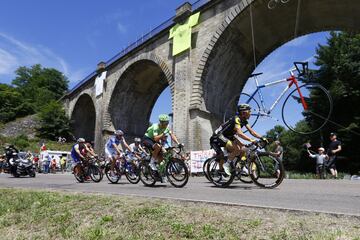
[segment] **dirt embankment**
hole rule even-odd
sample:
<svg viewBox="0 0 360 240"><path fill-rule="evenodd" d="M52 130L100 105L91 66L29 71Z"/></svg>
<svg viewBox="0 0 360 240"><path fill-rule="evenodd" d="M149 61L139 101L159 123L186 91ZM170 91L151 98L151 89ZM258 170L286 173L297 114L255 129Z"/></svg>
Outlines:
<svg viewBox="0 0 360 240"><path fill-rule="evenodd" d="M1 127L0 131L0 135L4 136L5 137L14 137L22 134L26 135L29 139L34 139L36 134L36 129L39 125L39 120L37 119L37 115L31 115L26 117L17 119L11 122L5 124Z"/></svg>

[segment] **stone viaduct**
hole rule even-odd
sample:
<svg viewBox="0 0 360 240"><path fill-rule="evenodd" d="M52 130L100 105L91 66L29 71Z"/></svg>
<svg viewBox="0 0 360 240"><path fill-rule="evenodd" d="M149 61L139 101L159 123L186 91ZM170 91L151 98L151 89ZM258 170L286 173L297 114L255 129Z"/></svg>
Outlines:
<svg viewBox="0 0 360 240"><path fill-rule="evenodd" d="M94 72L85 79L63 98L66 112L73 121L76 137L82 136L95 142L95 148L100 152L108 135L115 129L123 129L129 138L143 135L148 126L151 111L158 97L165 88L170 86L172 98L173 124L174 132L189 150L209 149L208 140L214 128L220 123L225 107L231 98L241 91L249 74L254 70L252 35L253 30L256 61L260 62L275 49L298 36L321 31L336 30L358 31L360 27L360 0L291 0L285 4L278 3L276 8L270 10L267 6L269 0L209 0L192 7L193 13L201 11L199 22L192 30L192 48L178 56L172 57L172 39L168 40L169 30L175 23L171 21L152 36L133 47L125 54L121 54L108 61L104 69L106 74L101 95L95 94L95 79L100 73ZM251 28L251 14L253 21L253 28Z"/></svg>

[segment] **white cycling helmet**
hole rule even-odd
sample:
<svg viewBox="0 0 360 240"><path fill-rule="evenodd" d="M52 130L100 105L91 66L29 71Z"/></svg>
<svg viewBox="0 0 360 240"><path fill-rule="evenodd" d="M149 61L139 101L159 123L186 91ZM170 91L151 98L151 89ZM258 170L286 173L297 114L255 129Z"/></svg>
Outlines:
<svg viewBox="0 0 360 240"><path fill-rule="evenodd" d="M78 138L77 141L79 143L84 143L85 141L85 139L83 138Z"/></svg>
<svg viewBox="0 0 360 240"><path fill-rule="evenodd" d="M123 131L119 129L120 130L116 130L115 129L114 134L118 136L123 136L124 134L124 132Z"/></svg>

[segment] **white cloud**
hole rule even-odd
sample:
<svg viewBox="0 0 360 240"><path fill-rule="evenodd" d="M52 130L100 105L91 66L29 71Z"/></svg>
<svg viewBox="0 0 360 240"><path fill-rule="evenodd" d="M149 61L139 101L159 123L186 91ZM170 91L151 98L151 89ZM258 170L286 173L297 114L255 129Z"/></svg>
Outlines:
<svg viewBox="0 0 360 240"><path fill-rule="evenodd" d="M0 46L3 46L0 49L0 76L2 81L4 78L8 78L6 82L10 82L15 76L14 72L17 68L21 66L25 66L29 67L35 64L40 64L44 67L59 69L64 75L68 77L70 82L78 81L80 76L85 76L85 73L82 73L82 70L72 73L68 64L63 58L59 56L50 49L44 46L33 46L23 41L21 41L11 36L4 33L0 33ZM76 77L75 79L72 77Z"/></svg>
<svg viewBox="0 0 360 240"><path fill-rule="evenodd" d="M126 26L119 22L117 24L117 28L121 34L126 34L127 33L127 29Z"/></svg>
<svg viewBox="0 0 360 240"><path fill-rule="evenodd" d="M8 74L9 72L13 72L18 64L16 56L13 55L5 50L1 49L0 50L0 75L3 74Z"/></svg>

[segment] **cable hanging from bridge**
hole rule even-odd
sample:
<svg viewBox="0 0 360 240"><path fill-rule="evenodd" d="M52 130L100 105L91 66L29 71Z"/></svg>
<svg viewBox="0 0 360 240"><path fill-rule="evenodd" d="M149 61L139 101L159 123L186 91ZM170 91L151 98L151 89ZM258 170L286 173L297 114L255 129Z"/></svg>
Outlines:
<svg viewBox="0 0 360 240"><path fill-rule="evenodd" d="M253 18L252 9L252 3L250 3L250 23L251 27L252 41L253 54L254 68L255 69L257 68L256 53L255 41L254 34Z"/></svg>
<svg viewBox="0 0 360 240"><path fill-rule="evenodd" d="M294 40L297 37L299 24L299 19L301 4L301 0L298 0L296 14L294 34Z"/></svg>

